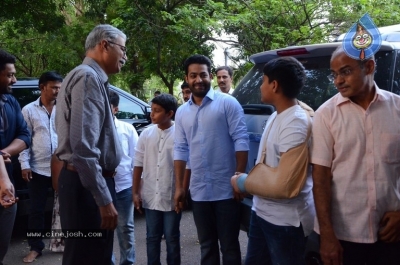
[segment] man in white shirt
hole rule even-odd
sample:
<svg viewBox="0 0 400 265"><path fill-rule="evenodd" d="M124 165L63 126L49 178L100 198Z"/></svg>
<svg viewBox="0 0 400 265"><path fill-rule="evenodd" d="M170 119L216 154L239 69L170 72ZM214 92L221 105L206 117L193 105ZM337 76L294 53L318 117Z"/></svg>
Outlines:
<svg viewBox="0 0 400 265"><path fill-rule="evenodd" d="M129 265L134 264L135 260L134 231L134 209L132 193L132 184L134 161L135 148L138 140L138 135L133 125L126 122L120 121L114 116L118 111L119 99L119 95L113 91L109 91L110 103L119 140L120 141L123 153L120 163L116 169L115 179L116 199L115 205L118 212L118 218L117 233L120 249L120 265Z"/></svg>
<svg viewBox="0 0 400 265"><path fill-rule="evenodd" d="M39 79L39 87L41 91L41 96L35 101L27 105L22 109L22 113L32 137L32 144L30 148L21 152L19 156L19 161L21 165L22 174L22 178L27 182L29 195L31 203L31 207L29 215L28 229L40 232L44 228L44 216L48 190L52 185L50 166L51 157L57 147L57 135L54 121L56 112L56 99L62 83L63 79L58 73L51 71L43 73ZM28 238L28 243L30 247L30 252L22 259L26 263L30 263L34 261L36 257L40 256L45 246L41 238Z"/></svg>
<svg viewBox="0 0 400 265"><path fill-rule="evenodd" d="M219 89L215 90L223 93L232 94L234 90L232 89L233 75L233 69L228 66L221 66L216 69L216 74L218 86L218 88Z"/></svg>

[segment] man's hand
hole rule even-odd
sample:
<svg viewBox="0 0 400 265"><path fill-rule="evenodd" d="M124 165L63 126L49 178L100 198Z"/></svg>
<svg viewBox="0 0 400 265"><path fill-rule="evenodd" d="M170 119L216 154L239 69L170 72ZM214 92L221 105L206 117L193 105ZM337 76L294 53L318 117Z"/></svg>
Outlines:
<svg viewBox="0 0 400 265"><path fill-rule="evenodd" d="M0 179L0 204L5 208L11 207L14 204L18 202L18 198L15 197L15 192L13 184L7 179L3 178L5 179Z"/></svg>
<svg viewBox="0 0 400 265"><path fill-rule="evenodd" d="M176 213L178 213L182 211L184 207L183 207L185 203L186 199L186 195L184 189L178 189L178 187L175 191L174 200L175 205L175 209Z"/></svg>
<svg viewBox="0 0 400 265"><path fill-rule="evenodd" d="M22 171L21 169L22 177L26 182L29 182L32 178L32 173L31 169L23 169Z"/></svg>
<svg viewBox="0 0 400 265"><path fill-rule="evenodd" d="M3 157L5 163L9 163L13 162L11 160L11 155L9 153L2 150L0 150Z"/></svg>
<svg viewBox="0 0 400 265"><path fill-rule="evenodd" d="M329 235L321 236L320 237L320 254L324 265L342 265L343 263L342 259L343 257L343 249L339 241L334 234Z"/></svg>
<svg viewBox="0 0 400 265"><path fill-rule="evenodd" d="M379 240L380 240L386 243L391 243L396 242L400 240L400 212L398 211L395 211L391 212L386 212L381 220L380 225L381 228L378 234Z"/></svg>
<svg viewBox="0 0 400 265"><path fill-rule="evenodd" d="M237 179L239 178L240 174L239 172L239 174L235 173L236 174L232 176L231 179L231 184L233 188L235 193L240 193L240 191L237 185Z"/></svg>
<svg viewBox="0 0 400 265"><path fill-rule="evenodd" d="M142 209L141 211L142 205L142 200L139 194L133 194L133 198L134 206L139 213L142 214Z"/></svg>
<svg viewBox="0 0 400 265"><path fill-rule="evenodd" d="M231 178L231 184L233 188L234 199L238 201L242 201L244 198L246 194L241 192L237 185L237 179L244 173L236 172Z"/></svg>
<svg viewBox="0 0 400 265"><path fill-rule="evenodd" d="M235 191L233 192L234 198L235 200L240 202L241 201L245 198L245 193L240 193L239 191L239 193Z"/></svg>
<svg viewBox="0 0 400 265"><path fill-rule="evenodd" d="M51 158L51 164L50 166L51 170L52 184L53 188L57 193L58 191L58 181L60 173L64 165L64 162L58 159L58 158L54 153Z"/></svg>
<svg viewBox="0 0 400 265"><path fill-rule="evenodd" d="M117 227L118 215L118 213L115 208L112 202L104 206L99 206L101 218L102 219L101 226L102 229L113 230Z"/></svg>

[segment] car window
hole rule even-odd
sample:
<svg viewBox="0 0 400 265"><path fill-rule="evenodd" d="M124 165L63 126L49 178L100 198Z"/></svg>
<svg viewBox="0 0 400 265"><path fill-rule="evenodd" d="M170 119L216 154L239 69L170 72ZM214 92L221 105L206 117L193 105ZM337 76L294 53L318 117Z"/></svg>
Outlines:
<svg viewBox="0 0 400 265"><path fill-rule="evenodd" d="M328 99L337 93L335 86L329 81L327 77L330 73L330 56L320 56L322 57L304 58L296 58L302 63L306 70L307 80L305 85L298 98L307 104L315 110ZM263 104L260 100L261 96L260 92L260 88L262 81L264 63L260 63L253 66L253 67L238 85L233 94L242 105L253 104ZM377 64L375 76L375 81L380 88L390 90L392 89L392 76L391 71L394 60L396 54L395 51L381 51L376 54L376 62ZM400 72L398 75L398 81L400 78Z"/></svg>
<svg viewBox="0 0 400 265"><path fill-rule="evenodd" d="M383 51L379 52L375 55L376 61L376 69L374 77L375 81L380 89L388 90L393 92L393 72L396 54L397 53L394 49L393 51Z"/></svg>
<svg viewBox="0 0 400 265"><path fill-rule="evenodd" d="M120 110L116 113L116 117L119 119L146 119L145 113L144 112L142 108L135 102L127 98L120 94L119 109Z"/></svg>
<svg viewBox="0 0 400 265"><path fill-rule="evenodd" d="M20 105L21 109L26 105L36 100L37 100L40 95L40 91L39 88L34 88L34 90L31 86L30 88L13 88L12 95L16 98Z"/></svg>
<svg viewBox="0 0 400 265"><path fill-rule="evenodd" d="M400 95L400 51L398 51L396 56L396 60L394 68L394 72L393 85L392 92L398 95Z"/></svg>

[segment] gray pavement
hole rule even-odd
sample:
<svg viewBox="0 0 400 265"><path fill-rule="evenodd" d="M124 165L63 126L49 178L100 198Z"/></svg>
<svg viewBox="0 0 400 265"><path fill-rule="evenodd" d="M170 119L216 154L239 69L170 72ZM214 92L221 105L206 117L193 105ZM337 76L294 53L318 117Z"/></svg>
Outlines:
<svg viewBox="0 0 400 265"><path fill-rule="evenodd" d="M191 211L185 211L182 216L181 225L181 251L182 265L188 265L199 264L200 258L200 247L197 241L197 235L192 213ZM4 265L14 265L25 264L22 260L25 255L30 251L26 240L23 234L25 222L19 222L16 225L10 247L4 261ZM135 219L136 265L145 265L147 260L146 249L146 235L145 220L144 216L135 212ZM35 260L31 265L61 265L62 257L62 253L56 253L48 251L48 240L45 240L46 248L43 252L43 255ZM247 235L241 231L239 237L242 255L243 260L247 249ZM161 264L166 264L166 249L165 242L163 239L162 243ZM118 265L119 257L119 249L117 241L115 237L114 244L114 252Z"/></svg>

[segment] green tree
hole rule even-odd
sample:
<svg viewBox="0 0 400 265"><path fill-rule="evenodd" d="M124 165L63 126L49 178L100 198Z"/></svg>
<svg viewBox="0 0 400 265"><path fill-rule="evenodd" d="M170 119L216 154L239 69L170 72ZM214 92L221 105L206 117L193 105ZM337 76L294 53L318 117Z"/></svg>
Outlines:
<svg viewBox="0 0 400 265"><path fill-rule="evenodd" d="M104 20L105 1L67 1L63 0L23 1L12 1L6 0L4 5L1 10L0 14L7 13L1 20L0 29L0 47L8 51L17 57L17 62L16 67L18 72L18 76L35 77L39 76L43 72L49 70L55 70L64 75L81 62L84 57L84 44L86 36L91 29L97 24Z"/></svg>
<svg viewBox="0 0 400 265"><path fill-rule="evenodd" d="M50 0L43 0L39 1L35 0L2 0L0 12L0 24L10 20L14 21L13 26L20 29L29 29L34 28L41 33L51 30L55 30L63 26L64 22L62 14L54 11L59 9L59 5L64 5L64 2L57 2Z"/></svg>
<svg viewBox="0 0 400 265"><path fill-rule="evenodd" d="M148 78L152 75L157 75L162 81L168 89L169 94L173 94L174 85L175 79L183 79L184 73L182 68L184 60L191 55L196 53L200 53L211 57L212 47L206 45L207 35L211 35L211 29L207 27L207 23L210 19L210 15L207 10L200 10L198 6L199 1L178 0L174 1L160 1L156 0L140 1L137 0L133 1L128 0L124 1L117 1L115 11L113 23L123 29L126 34L130 37L127 44L129 49L128 56L129 58L127 70L131 72L131 93L142 88L144 80ZM202 11L196 14L196 10ZM188 7L194 8L190 11Z"/></svg>
<svg viewBox="0 0 400 265"><path fill-rule="evenodd" d="M89 31L97 24L106 22L118 27L127 34L128 62L121 74L112 76L109 81L135 94L145 96L142 89L147 87L145 81L155 76L159 77L171 95L177 80L182 80L184 76L182 66L185 59L192 54L199 53L212 57L213 45L209 44L210 40L224 42L239 50L239 54L230 58L239 66L235 76L244 74L251 65L247 60L250 55L262 51L294 45L328 42L347 30L349 26L367 11L379 27L392 24L400 19L400 0L394 0L260 0L89 0L3 0L0 11L0 48L4 48L17 56L18 60L17 69L20 76L39 76L43 71L54 69L64 75L81 62L84 57L84 42ZM237 38L233 40L216 37L221 33L235 34Z"/></svg>
<svg viewBox="0 0 400 265"><path fill-rule="evenodd" d="M222 20L224 25L223 28L228 33L236 34L238 37L238 41L231 44L240 51L239 57L232 59L245 59L250 55L258 52L290 46L308 44L327 42L331 41L340 34L346 31L352 23L353 23L365 13L368 12L378 26L391 25L394 21L398 21L400 8L399 1L365 0L350 1L338 0L272 0L268 1L258 0L249 1L245 0L229 0L225 2L226 6L225 11L221 16L227 18Z"/></svg>

